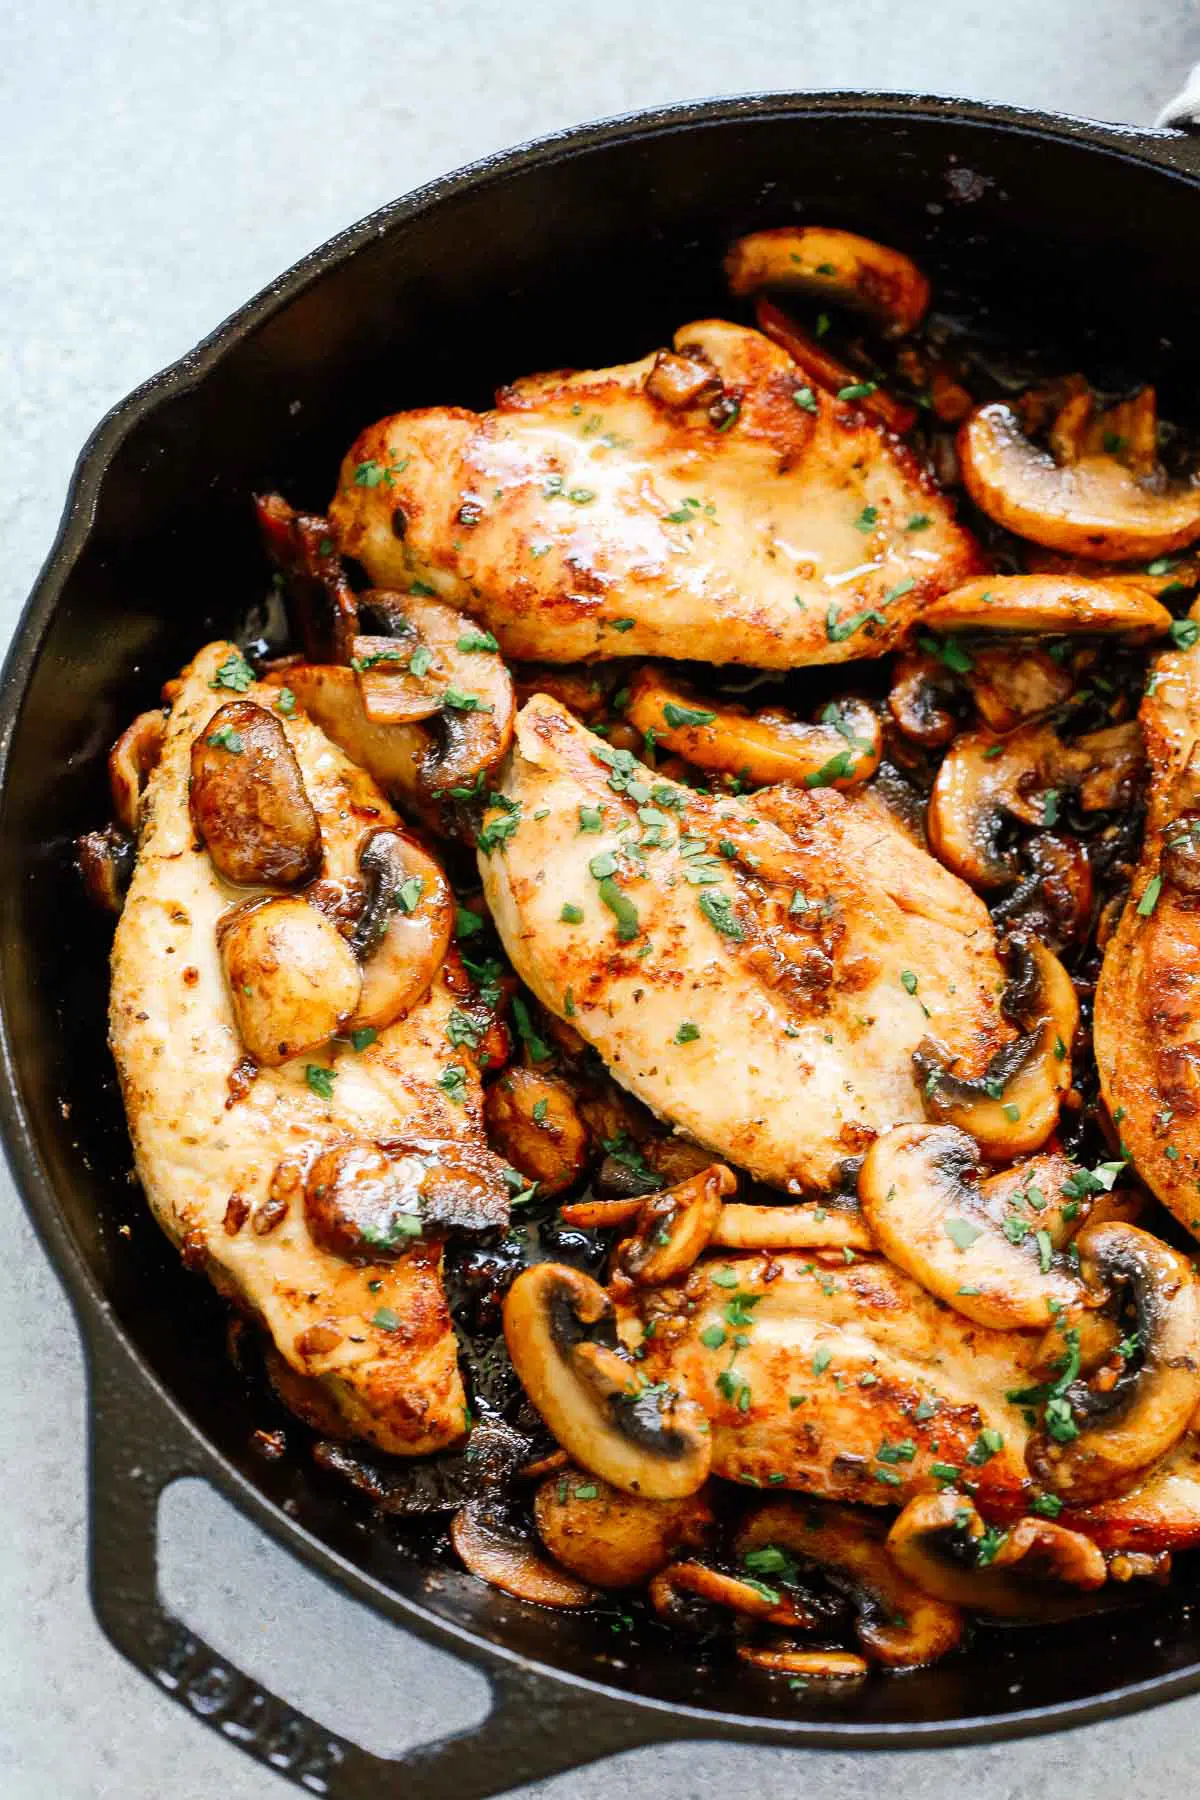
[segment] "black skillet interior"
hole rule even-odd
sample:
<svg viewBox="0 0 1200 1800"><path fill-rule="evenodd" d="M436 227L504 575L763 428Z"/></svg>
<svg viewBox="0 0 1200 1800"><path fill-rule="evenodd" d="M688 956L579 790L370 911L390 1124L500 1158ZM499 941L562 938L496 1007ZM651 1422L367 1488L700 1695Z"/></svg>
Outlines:
<svg viewBox="0 0 1200 1800"><path fill-rule="evenodd" d="M70 1236L112 1319L218 1454L334 1553L462 1629L550 1666L637 1694L743 1716L918 1728L1077 1703L1200 1665L1200 1633L1187 1608L1195 1577L1185 1568L1161 1598L1114 1623L989 1635L941 1666L825 1701L783 1693L733 1665L706 1672L613 1630L614 1622L534 1612L447 1570L432 1593L420 1561L327 1480L295 1462L268 1466L249 1452L249 1433L261 1420L225 1359L221 1307L163 1244L128 1179L130 1154L104 1040L106 929L87 911L70 868L72 838L107 815L104 752L122 725L208 635L236 630L266 584L247 497L277 487L301 504L325 503L341 453L362 424L394 408L437 402L484 403L496 383L535 368L627 360L666 340L678 323L724 309L720 256L733 233L798 217L856 228L913 251L933 277L941 302L1007 343L1062 344L1061 367L1158 381L1167 415L1184 415L1200 388L1195 245L1200 181L1138 161L1138 143L1015 117L961 116L931 104L827 102L679 114L649 134L598 131L450 190L431 207L400 208L348 256L336 247L281 307L261 307L195 372L168 379L115 445L78 558L52 561L45 580L60 591L15 721L5 792L0 888L3 1000L26 1118Z"/></svg>

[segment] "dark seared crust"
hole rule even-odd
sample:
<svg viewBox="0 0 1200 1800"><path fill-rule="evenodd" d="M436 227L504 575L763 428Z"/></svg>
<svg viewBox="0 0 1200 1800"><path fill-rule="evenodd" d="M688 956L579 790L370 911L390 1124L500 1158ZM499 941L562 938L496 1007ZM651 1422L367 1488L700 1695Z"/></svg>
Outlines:
<svg viewBox="0 0 1200 1800"><path fill-rule="evenodd" d="M252 700L229 701L219 708L192 745L189 803L193 825L220 873L233 883L296 887L318 875L323 857L320 826L295 756L279 719Z"/></svg>

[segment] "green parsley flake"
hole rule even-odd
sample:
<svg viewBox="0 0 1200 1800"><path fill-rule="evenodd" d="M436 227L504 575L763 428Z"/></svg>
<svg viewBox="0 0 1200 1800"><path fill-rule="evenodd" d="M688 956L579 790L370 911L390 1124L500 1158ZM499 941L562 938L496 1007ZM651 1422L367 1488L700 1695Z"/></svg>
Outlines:
<svg viewBox="0 0 1200 1800"><path fill-rule="evenodd" d="M244 749L244 740L229 724L220 727L209 735L205 741L210 747L222 749L232 755L241 755Z"/></svg>
<svg viewBox="0 0 1200 1800"><path fill-rule="evenodd" d="M294 717L296 710L296 699L292 690L286 686L280 689L274 703L274 709L286 718Z"/></svg>
<svg viewBox="0 0 1200 1800"><path fill-rule="evenodd" d="M961 1252L968 1250L982 1234L981 1228L977 1228L964 1219L958 1218L950 1218L944 1221L944 1230Z"/></svg>
<svg viewBox="0 0 1200 1800"><path fill-rule="evenodd" d="M307 1064L305 1070L305 1078L308 1088L318 1097L326 1101L331 1101L333 1096L333 1085L336 1078L336 1072L330 1068L317 1064Z"/></svg>
<svg viewBox="0 0 1200 1800"><path fill-rule="evenodd" d="M240 652L235 650L219 667L214 678L208 685L213 689L229 689L239 693L245 693L254 680L253 671Z"/></svg>
<svg viewBox="0 0 1200 1800"><path fill-rule="evenodd" d="M673 1040L675 1044L681 1045L696 1041L701 1037L700 1027L689 1019L681 1022L676 1031Z"/></svg>
<svg viewBox="0 0 1200 1800"><path fill-rule="evenodd" d="M667 726L673 729L709 725L715 721L716 716L715 712L708 710L681 706L668 700L663 707L663 716Z"/></svg>
<svg viewBox="0 0 1200 1800"><path fill-rule="evenodd" d="M498 640L489 631L472 631L459 637L457 641L457 648L460 652L471 653L498 652L499 648Z"/></svg>

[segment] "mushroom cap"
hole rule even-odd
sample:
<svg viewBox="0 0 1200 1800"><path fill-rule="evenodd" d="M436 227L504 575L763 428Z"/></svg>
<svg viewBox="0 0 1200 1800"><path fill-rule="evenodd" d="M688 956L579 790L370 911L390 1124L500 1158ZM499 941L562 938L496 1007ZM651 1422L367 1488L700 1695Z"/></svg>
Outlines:
<svg viewBox="0 0 1200 1800"><path fill-rule="evenodd" d="M887 337L900 337L914 330L926 312L930 297L930 283L914 262L903 253L865 237L844 230L818 226L788 226L751 233L733 242L724 262L731 293L741 296L769 287L797 291L865 313L882 326Z"/></svg>
<svg viewBox="0 0 1200 1800"><path fill-rule="evenodd" d="M219 947L237 1025L247 1051L261 1067L274 1067L326 1043L351 1017L361 996L361 976L352 950L332 922L300 896L276 896L249 902L225 914L218 927Z"/></svg>
<svg viewBox="0 0 1200 1800"><path fill-rule="evenodd" d="M1200 1403L1200 1287L1188 1260L1152 1234L1127 1223L1108 1222L1088 1224L1076 1239L1084 1281L1098 1299L1126 1297L1136 1324L1115 1380L1110 1365L1099 1378L1074 1380L1047 1410L1044 1428L1029 1441L1027 1457L1031 1470L1044 1483L1073 1504L1091 1504L1135 1482L1179 1441Z"/></svg>
<svg viewBox="0 0 1200 1800"><path fill-rule="evenodd" d="M1010 1235L988 1213L978 1176L978 1152L972 1139L953 1126L901 1126L880 1137L866 1154L859 1182L860 1203L873 1236L888 1258L948 1305L976 1323L1002 1330L1046 1326L1056 1310L1080 1302L1080 1283L1055 1257L1047 1236L1043 1255L1036 1215L1031 1209L1011 1210L1021 1236Z"/></svg>
<svg viewBox="0 0 1200 1800"><path fill-rule="evenodd" d="M404 1015L426 994L446 959L453 923L453 901L448 882L439 864L411 834L388 826L369 833L359 849L358 866L367 890L351 941L361 963L362 989L350 1029L382 1029Z"/></svg>
<svg viewBox="0 0 1200 1800"><path fill-rule="evenodd" d="M534 1519L541 1540L554 1558L578 1577L597 1587L616 1588L640 1585L652 1578L682 1549L701 1549L712 1533L713 1511L701 1493L672 1501L629 1495L570 1464L548 1476L540 1485L533 1503Z"/></svg>
<svg viewBox="0 0 1200 1800"><path fill-rule="evenodd" d="M1157 599L1136 586L1113 577L1104 579L1055 574L985 575L930 602L921 612L920 627L941 632L1018 632L1032 634L1125 634L1134 642L1167 633L1172 615Z"/></svg>
<svg viewBox="0 0 1200 1800"><path fill-rule="evenodd" d="M1047 1619L1072 1616L1088 1607L1087 1595L1102 1587L1108 1578L1104 1556L1090 1539L1053 1521L1025 1516L1002 1534L998 1548L969 1498L950 1488L941 1494L920 1496L909 1502L894 1522L886 1540L893 1560L923 1591L949 1603L994 1617Z"/></svg>
<svg viewBox="0 0 1200 1800"><path fill-rule="evenodd" d="M472 1501L458 1511L450 1523L451 1544L469 1572L493 1587L534 1604L557 1609L573 1609L588 1605L597 1597L593 1589L573 1575L556 1567L538 1555L531 1543L492 1514L482 1502Z"/></svg>
<svg viewBox="0 0 1200 1800"><path fill-rule="evenodd" d="M1024 435L1016 409L1003 401L976 407L961 427L957 442L963 480L974 503L998 524L1043 546L1093 561L1149 560L1184 548L1200 535L1200 486L1194 482L1174 485L1140 478L1113 456L1089 454L1063 466Z"/></svg>
<svg viewBox="0 0 1200 1800"><path fill-rule="evenodd" d="M504 1303L504 1329L510 1357L527 1394L557 1440L578 1463L625 1492L657 1499L681 1498L698 1491L709 1473L712 1440L702 1410L665 1383L649 1384L633 1362L617 1351L613 1306L601 1286L567 1265L542 1263L522 1271L510 1288Z"/></svg>

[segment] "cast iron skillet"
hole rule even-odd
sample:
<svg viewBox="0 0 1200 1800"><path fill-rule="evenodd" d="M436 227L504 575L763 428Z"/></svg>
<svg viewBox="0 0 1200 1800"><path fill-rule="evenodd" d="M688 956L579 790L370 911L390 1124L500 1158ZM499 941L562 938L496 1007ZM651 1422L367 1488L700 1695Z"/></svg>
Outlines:
<svg viewBox="0 0 1200 1800"><path fill-rule="evenodd" d="M531 369L626 360L665 340L679 322L723 310L720 253L735 233L801 216L866 231L915 252L941 295L1008 342L1062 343L1062 367L1157 380L1171 415L1199 394L1200 141L994 107L909 97L825 94L759 97L683 106L571 131L473 166L383 210L315 253L105 419L80 458L61 530L8 655L0 704L0 962L4 1071L0 1118L23 1197L77 1308L91 1363L91 1575L95 1609L112 1643L197 1716L308 1790L342 1800L483 1795L653 1740L721 1737L820 1747L931 1745L1010 1736L1119 1713L1200 1688L1200 1627L1187 1615L1196 1571L1118 1623L996 1637L938 1666L839 1697L780 1693L743 1669L708 1678L652 1642L641 1652L602 1621L534 1611L444 1567L437 1575L320 1473L297 1460L267 1465L248 1448L258 1417L222 1351L222 1311L203 1283L183 1273L127 1179L131 1156L104 1041L106 930L86 909L70 870L72 838L107 815L104 752L121 727L206 636L236 628L266 583L247 497L277 487L301 504L322 505L356 429L391 409L435 402L484 403L495 383ZM164 1486L185 1474L207 1478L314 1567L390 1617L483 1668L493 1684L493 1712L479 1728L389 1762L325 1731L225 1663L165 1610L156 1590L156 1506Z"/></svg>

